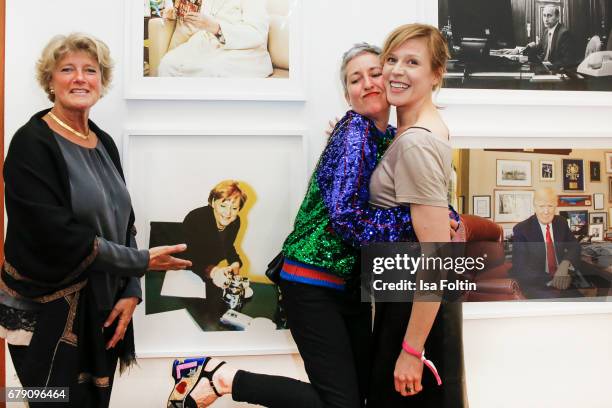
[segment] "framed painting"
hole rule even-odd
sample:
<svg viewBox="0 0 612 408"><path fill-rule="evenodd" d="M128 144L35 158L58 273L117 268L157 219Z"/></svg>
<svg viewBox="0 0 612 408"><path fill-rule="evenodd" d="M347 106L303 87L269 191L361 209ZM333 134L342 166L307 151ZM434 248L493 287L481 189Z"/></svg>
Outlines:
<svg viewBox="0 0 612 408"><path fill-rule="evenodd" d="M498 159L496 162L497 186L514 186L523 187L532 185L532 176L531 169L532 165L531 161L521 160L504 160Z"/></svg>
<svg viewBox="0 0 612 408"><path fill-rule="evenodd" d="M495 202L495 207L494 218L495 222L521 222L534 214L533 200L534 198L534 191L530 190L494 190Z"/></svg>

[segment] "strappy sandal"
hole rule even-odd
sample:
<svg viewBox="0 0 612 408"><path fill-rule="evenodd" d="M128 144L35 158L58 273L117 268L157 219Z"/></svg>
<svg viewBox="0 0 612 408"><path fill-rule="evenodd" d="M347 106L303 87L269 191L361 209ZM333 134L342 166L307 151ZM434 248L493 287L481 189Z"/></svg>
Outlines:
<svg viewBox="0 0 612 408"><path fill-rule="evenodd" d="M205 371L207 364L212 359L209 357L178 359L173 361L172 368L172 376L175 382L175 385L168 399L167 408L197 408L197 404L190 394L202 378L206 378L212 390L217 397L223 396L218 391L212 380L213 376L218 369L225 364L225 361L220 362L212 371Z"/></svg>

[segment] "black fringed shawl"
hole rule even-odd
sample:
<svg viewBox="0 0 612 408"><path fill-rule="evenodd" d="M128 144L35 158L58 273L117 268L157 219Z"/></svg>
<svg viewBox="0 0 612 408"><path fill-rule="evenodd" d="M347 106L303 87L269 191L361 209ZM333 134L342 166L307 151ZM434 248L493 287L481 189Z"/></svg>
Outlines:
<svg viewBox="0 0 612 408"><path fill-rule="evenodd" d="M18 373L24 386L66 386L85 382L85 377L110 392L110 388L104 381L115 369L99 361L106 361L100 318L87 283L89 267L97 256L96 232L91 227L78 223L72 212L69 175L67 165L52 131L42 119L49 109L36 114L18 130L11 141L4 167L6 209L8 218L5 246L5 260L1 274L0 289L18 299L30 300L41 305L25 363ZM106 149L114 164L123 178L118 150L111 137L89 120L89 125ZM123 368L134 361L133 327L130 323L124 339L116 346ZM124 245L131 246L134 215L131 211Z"/></svg>

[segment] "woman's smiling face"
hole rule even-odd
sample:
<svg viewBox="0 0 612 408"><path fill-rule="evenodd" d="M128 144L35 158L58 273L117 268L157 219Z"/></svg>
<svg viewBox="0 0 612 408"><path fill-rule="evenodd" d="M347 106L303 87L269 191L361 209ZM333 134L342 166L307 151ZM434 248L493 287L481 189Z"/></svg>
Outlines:
<svg viewBox="0 0 612 408"><path fill-rule="evenodd" d="M439 74L432 69L432 62L431 53L429 49L427 39L422 37L407 40L388 54L383 63L383 78L388 101L392 106L400 106L413 105L426 98L431 97L432 91L441 79Z"/></svg>

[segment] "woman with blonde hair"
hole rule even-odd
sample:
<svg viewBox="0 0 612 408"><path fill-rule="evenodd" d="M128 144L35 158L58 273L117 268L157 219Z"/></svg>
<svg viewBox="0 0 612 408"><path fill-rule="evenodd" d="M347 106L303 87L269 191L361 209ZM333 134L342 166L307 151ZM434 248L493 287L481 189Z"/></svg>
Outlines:
<svg viewBox="0 0 612 408"><path fill-rule="evenodd" d="M448 129L433 100L433 93L441 86L449 53L446 43L437 27L421 24L408 24L397 28L386 39L381 58L383 65L383 79L389 103L396 107L398 128L396 136L370 178L370 204L383 208L409 206L412 226L417 240L422 243L443 243L451 241L448 231L448 187L451 175L452 155ZM368 405L375 407L463 407L465 402L463 393L462 322L461 303L442 303L438 301L416 301L412 303L377 303L374 330L374 347L372 380ZM425 360L425 349L430 360ZM439 371L429 362L434 361Z"/></svg>
<svg viewBox="0 0 612 408"><path fill-rule="evenodd" d="M20 382L25 387L69 387L61 406L88 407L108 407L117 360L122 371L135 361L132 315L142 296L139 278L148 270L184 269L192 264L171 255L185 250L185 244L138 251L135 240L134 215L129 194L124 181L118 150L112 138L89 119L90 110L106 92L112 77L112 62L107 44L91 36L76 33L66 36L56 36L46 46L37 65L37 78L54 107L35 114L12 138L4 166L6 210L8 218L5 245L5 258L0 277L0 335L5 338ZM46 404L29 402L32 407Z"/></svg>

